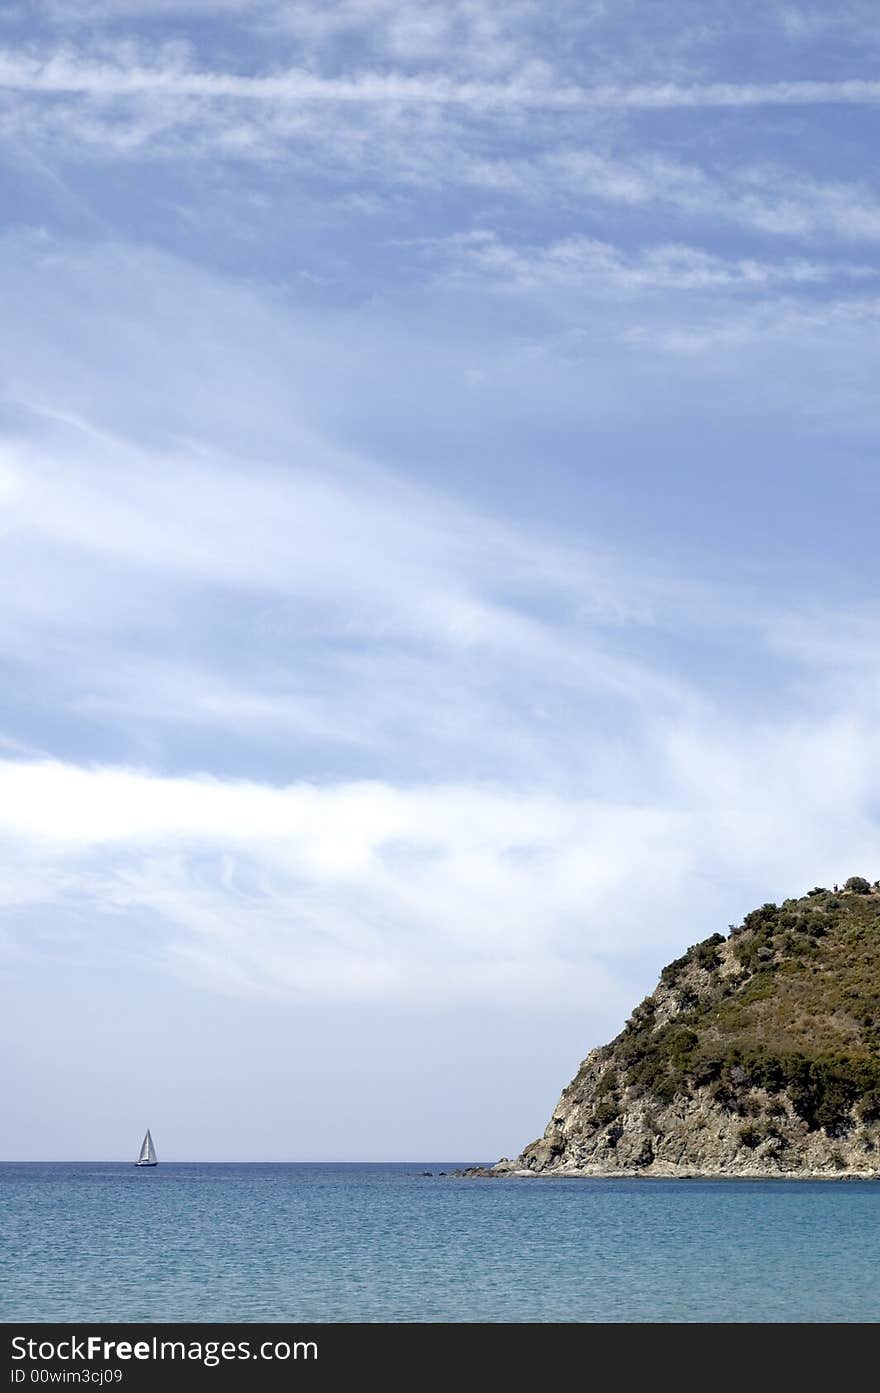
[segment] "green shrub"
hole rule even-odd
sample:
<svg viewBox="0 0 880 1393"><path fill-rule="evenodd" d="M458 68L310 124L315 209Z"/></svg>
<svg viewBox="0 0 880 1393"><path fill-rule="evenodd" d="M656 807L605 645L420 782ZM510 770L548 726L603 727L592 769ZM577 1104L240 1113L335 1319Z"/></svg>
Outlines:
<svg viewBox="0 0 880 1393"><path fill-rule="evenodd" d="M747 1124L739 1129L739 1138L740 1144L750 1149L754 1149L760 1144L763 1139L763 1135L758 1127L752 1124Z"/></svg>
<svg viewBox="0 0 880 1393"><path fill-rule="evenodd" d="M728 1111L734 1110L735 1095L727 1083L722 1080L720 1080L710 1086L709 1093L710 1098L721 1107Z"/></svg>
<svg viewBox="0 0 880 1393"><path fill-rule="evenodd" d="M612 1068L605 1070L596 1087L596 1096L601 1098L615 1091L619 1085L619 1077L616 1069Z"/></svg>
<svg viewBox="0 0 880 1393"><path fill-rule="evenodd" d="M672 1029L667 1037L666 1048L673 1062L683 1063L693 1051L698 1043L699 1037L696 1032L686 1027L679 1026Z"/></svg>
<svg viewBox="0 0 880 1393"><path fill-rule="evenodd" d="M632 1033L643 1029L648 1029L653 1025L656 1009L656 1003L652 997L646 997L633 1011L626 1025L626 1029Z"/></svg>
<svg viewBox="0 0 880 1393"><path fill-rule="evenodd" d="M664 967L661 972L661 981L667 985L673 985L687 964L688 960L687 953L671 962Z"/></svg>
<svg viewBox="0 0 880 1393"><path fill-rule="evenodd" d="M871 886L867 879L861 876L850 876L845 883L844 889L859 894L869 894L871 890Z"/></svg>
<svg viewBox="0 0 880 1393"><path fill-rule="evenodd" d="M724 1059L722 1054L707 1051L699 1053L691 1063L690 1076L694 1084L699 1087L710 1084L719 1079L723 1068Z"/></svg>
<svg viewBox="0 0 880 1393"><path fill-rule="evenodd" d="M654 1083L653 1093L658 1102L665 1104L671 1103L680 1091L680 1080L672 1075L663 1075Z"/></svg>
<svg viewBox="0 0 880 1393"><path fill-rule="evenodd" d="M777 1093L785 1087L786 1079L786 1069L782 1060L772 1054L760 1052L747 1059L746 1067L750 1083L754 1087L763 1089L771 1093Z"/></svg>
<svg viewBox="0 0 880 1393"><path fill-rule="evenodd" d="M699 967L710 971L716 969L720 964L720 958L718 952L718 946L724 943L724 936L717 933L696 945L690 950L693 960Z"/></svg>
<svg viewBox="0 0 880 1393"><path fill-rule="evenodd" d="M846 1065L838 1062L818 1060L799 1063L789 1084L789 1091L795 1111L806 1122L811 1130L823 1128L829 1136L837 1135L848 1127L853 1104L860 1092L858 1082Z"/></svg>
<svg viewBox="0 0 880 1393"><path fill-rule="evenodd" d="M759 964L759 968L751 979L743 988L739 995L740 1004L746 1005L770 998L775 993L775 985L772 969L768 968L766 964Z"/></svg>
<svg viewBox="0 0 880 1393"><path fill-rule="evenodd" d="M613 1122L618 1118L620 1109L618 1103L611 1099L604 1099L594 1108L592 1120L596 1126L601 1128Z"/></svg>
<svg viewBox="0 0 880 1393"><path fill-rule="evenodd" d="M745 929L752 930L763 928L771 929L775 926L779 913L779 907L771 902L767 902L759 908L749 913L744 917L743 924Z"/></svg>
<svg viewBox="0 0 880 1393"><path fill-rule="evenodd" d="M862 1098L858 1109L860 1118L865 1122L871 1122L880 1120L880 1088L868 1090Z"/></svg>

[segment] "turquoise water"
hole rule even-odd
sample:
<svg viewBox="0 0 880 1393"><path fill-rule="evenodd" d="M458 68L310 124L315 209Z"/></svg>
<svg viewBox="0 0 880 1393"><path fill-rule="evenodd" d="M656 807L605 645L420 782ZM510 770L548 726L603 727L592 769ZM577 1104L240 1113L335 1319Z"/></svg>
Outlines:
<svg viewBox="0 0 880 1393"><path fill-rule="evenodd" d="M456 1163L417 1165L242 1165L162 1164L152 1171L118 1163L0 1165L0 1318L5 1320L480 1321L873 1321L880 1319L880 1184L860 1182L762 1182L563 1180L467 1181L436 1176Z"/></svg>

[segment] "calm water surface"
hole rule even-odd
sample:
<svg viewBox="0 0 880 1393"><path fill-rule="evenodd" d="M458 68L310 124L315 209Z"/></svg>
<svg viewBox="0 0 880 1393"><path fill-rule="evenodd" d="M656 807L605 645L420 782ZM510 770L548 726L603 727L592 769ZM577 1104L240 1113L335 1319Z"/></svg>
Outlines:
<svg viewBox="0 0 880 1393"><path fill-rule="evenodd" d="M562 1180L463 1181L436 1176L458 1162L415 1165L172 1164L141 1170L125 1163L0 1165L0 1320L480 1321L875 1321L880 1319L880 1184L867 1182L762 1182Z"/></svg>

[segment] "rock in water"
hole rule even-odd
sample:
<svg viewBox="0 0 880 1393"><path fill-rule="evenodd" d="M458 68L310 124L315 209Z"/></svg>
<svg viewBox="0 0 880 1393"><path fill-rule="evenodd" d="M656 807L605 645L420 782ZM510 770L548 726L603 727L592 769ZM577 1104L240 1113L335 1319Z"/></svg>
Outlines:
<svg viewBox="0 0 880 1393"><path fill-rule="evenodd" d="M591 1051L562 1095L543 1135L516 1159L470 1173L488 1175L806 1176L880 1176L880 883L853 876L839 895L818 888L802 898L761 906L727 935L714 934L665 967L656 990L635 1009L622 1032L609 1044Z"/></svg>

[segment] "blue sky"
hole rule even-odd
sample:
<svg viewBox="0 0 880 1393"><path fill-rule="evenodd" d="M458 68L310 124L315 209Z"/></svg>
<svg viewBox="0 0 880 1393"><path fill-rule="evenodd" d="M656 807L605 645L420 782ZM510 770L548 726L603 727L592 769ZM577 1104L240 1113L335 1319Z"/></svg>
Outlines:
<svg viewBox="0 0 880 1393"><path fill-rule="evenodd" d="M880 21L875 5L342 0L338 3L51 0L4 6L0 21L0 275L5 331L0 342L0 791L3 1100L0 1153L11 1158L128 1156L148 1122L165 1156L270 1159L493 1158L532 1139L585 1050L614 1033L668 958L762 902L856 874L880 875L877 417L880 191L875 169Z"/></svg>

